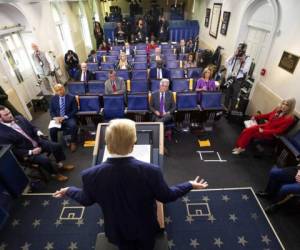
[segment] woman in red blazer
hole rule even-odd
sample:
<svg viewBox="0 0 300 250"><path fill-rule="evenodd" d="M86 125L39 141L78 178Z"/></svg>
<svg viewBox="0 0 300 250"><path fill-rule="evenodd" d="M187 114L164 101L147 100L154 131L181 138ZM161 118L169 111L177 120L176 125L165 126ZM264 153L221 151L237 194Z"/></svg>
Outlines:
<svg viewBox="0 0 300 250"><path fill-rule="evenodd" d="M283 100L279 106L275 108L272 112L265 114L258 115L251 118L251 119L256 120L263 119L267 120L265 123L252 126L244 129L238 138L236 144L236 146L233 150L232 154L239 154L244 151L246 147L252 139L271 139L275 136L284 133L288 127L292 125L294 121L294 117L292 114L296 103L295 99L289 99L287 100Z"/></svg>

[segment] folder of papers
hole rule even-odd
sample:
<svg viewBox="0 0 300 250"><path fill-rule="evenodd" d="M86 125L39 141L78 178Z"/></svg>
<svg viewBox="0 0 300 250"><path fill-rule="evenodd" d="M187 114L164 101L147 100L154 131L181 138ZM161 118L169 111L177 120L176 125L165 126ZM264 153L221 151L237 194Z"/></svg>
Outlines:
<svg viewBox="0 0 300 250"><path fill-rule="evenodd" d="M244 123L245 127L247 128L257 125L257 124L256 120L245 120Z"/></svg>
<svg viewBox="0 0 300 250"><path fill-rule="evenodd" d="M198 140L199 146L202 147L210 147L211 145L209 140L208 139L206 140Z"/></svg>
<svg viewBox="0 0 300 250"><path fill-rule="evenodd" d="M61 126L61 123L56 123L56 121L55 120L51 120L49 123L48 129L55 128L59 128L60 130Z"/></svg>

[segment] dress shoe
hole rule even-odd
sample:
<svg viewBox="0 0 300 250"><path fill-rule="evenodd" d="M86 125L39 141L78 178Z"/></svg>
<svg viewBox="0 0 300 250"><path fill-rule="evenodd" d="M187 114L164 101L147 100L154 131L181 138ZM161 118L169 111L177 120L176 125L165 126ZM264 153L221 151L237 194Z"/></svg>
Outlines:
<svg viewBox="0 0 300 250"><path fill-rule="evenodd" d="M58 175L54 175L54 178L58 181L63 182L68 180L68 177L60 174L56 174Z"/></svg>
<svg viewBox="0 0 300 250"><path fill-rule="evenodd" d="M269 198L270 197L269 193L268 193L264 191L259 191L255 193L258 197L263 198Z"/></svg>
<svg viewBox="0 0 300 250"><path fill-rule="evenodd" d="M75 152L77 148L77 147L76 143L72 143L71 142L70 147L71 152Z"/></svg>
<svg viewBox="0 0 300 250"><path fill-rule="evenodd" d="M73 170L75 167L74 165L68 164L69 165L65 165L59 168L60 170L69 171Z"/></svg>
<svg viewBox="0 0 300 250"><path fill-rule="evenodd" d="M232 153L233 152L237 150L239 149L236 147L232 149Z"/></svg>

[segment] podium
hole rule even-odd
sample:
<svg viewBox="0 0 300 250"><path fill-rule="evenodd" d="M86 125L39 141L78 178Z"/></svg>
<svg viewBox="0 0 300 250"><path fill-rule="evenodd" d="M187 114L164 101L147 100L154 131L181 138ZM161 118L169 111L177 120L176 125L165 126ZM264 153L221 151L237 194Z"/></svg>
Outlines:
<svg viewBox="0 0 300 250"><path fill-rule="evenodd" d="M157 122L142 122L136 123L137 137L137 143L135 144L142 145L150 145L151 150L150 151L150 162L157 165L162 169L163 167L164 138L164 130L163 123ZM105 133L108 123L102 123L98 124L95 145L93 153L93 160L92 165L97 165L101 163L105 154ZM163 228L165 227L164 223L164 219L163 204L157 201L157 216L160 227Z"/></svg>

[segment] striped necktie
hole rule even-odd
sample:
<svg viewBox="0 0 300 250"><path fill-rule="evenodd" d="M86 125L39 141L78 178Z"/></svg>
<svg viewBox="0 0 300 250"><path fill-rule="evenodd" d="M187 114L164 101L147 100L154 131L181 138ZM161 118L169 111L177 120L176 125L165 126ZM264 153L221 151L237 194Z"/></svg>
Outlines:
<svg viewBox="0 0 300 250"><path fill-rule="evenodd" d="M62 118L65 114L65 97L59 97L60 109L60 115Z"/></svg>
<svg viewBox="0 0 300 250"><path fill-rule="evenodd" d="M11 126L13 129L21 134L31 142L34 148L38 146L38 143L27 134L17 123L14 122L13 121Z"/></svg>

